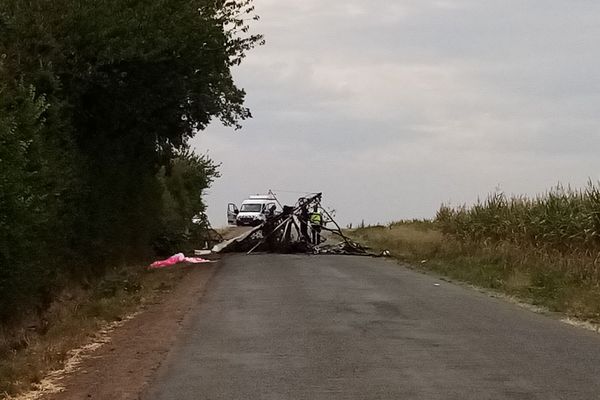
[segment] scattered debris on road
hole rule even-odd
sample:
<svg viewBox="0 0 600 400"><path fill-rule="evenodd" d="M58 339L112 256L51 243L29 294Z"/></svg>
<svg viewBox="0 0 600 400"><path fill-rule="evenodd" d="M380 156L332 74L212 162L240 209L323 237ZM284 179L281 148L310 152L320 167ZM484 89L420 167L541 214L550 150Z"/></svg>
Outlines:
<svg viewBox="0 0 600 400"><path fill-rule="evenodd" d="M212 250L213 253L242 252L249 254L256 252L328 254L364 255L371 256L387 256L389 252L378 254L370 253L367 248L355 242L345 235L329 211L321 206L322 193L317 193L307 197L299 198L294 206L282 206L282 212L268 214L264 222L239 236L215 245ZM339 238L339 242L334 244L324 243L334 238ZM327 238L321 236L322 231ZM278 201L273 197L273 201Z"/></svg>

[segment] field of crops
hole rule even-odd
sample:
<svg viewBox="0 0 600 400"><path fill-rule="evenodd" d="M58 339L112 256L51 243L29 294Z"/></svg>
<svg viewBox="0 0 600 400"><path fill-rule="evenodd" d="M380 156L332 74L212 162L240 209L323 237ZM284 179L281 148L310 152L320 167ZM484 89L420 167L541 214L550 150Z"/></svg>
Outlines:
<svg viewBox="0 0 600 400"><path fill-rule="evenodd" d="M524 244L539 247L547 247L565 252L582 252L588 255L598 254L600 250L600 187L590 182L584 190L576 190L559 186L542 195L532 198L521 196L508 197L503 193L493 193L484 200L470 207L463 206L454 208L443 205L437 213L436 222L442 231L461 239L482 242L494 242L507 241L517 244Z"/></svg>

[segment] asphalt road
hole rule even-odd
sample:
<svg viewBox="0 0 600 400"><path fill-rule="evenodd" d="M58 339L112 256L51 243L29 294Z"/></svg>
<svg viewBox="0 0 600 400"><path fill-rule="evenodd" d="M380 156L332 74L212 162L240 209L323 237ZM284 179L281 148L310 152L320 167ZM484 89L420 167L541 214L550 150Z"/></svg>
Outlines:
<svg viewBox="0 0 600 400"><path fill-rule="evenodd" d="M406 269L386 260L338 256L259 255L251 256L235 255L226 258L203 299L199 301L175 348L169 354L143 398L148 400L249 399L478 399L570 399L600 399L600 335L539 315L498 299Z"/></svg>

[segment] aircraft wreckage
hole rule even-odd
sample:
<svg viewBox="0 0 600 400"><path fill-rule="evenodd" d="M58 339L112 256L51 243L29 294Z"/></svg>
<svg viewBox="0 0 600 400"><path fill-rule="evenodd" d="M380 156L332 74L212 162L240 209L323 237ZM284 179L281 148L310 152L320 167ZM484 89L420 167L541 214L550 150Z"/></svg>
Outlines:
<svg viewBox="0 0 600 400"><path fill-rule="evenodd" d="M339 254L379 256L370 252L366 248L347 237L333 217L321 204L322 193L317 193L310 196L300 198L294 206L283 206L281 212L276 212L274 206L271 211L266 213L264 220L245 233L235 238L221 242L213 247L211 253L245 252L249 254L256 252L294 253L325 254ZM320 215L319 221L311 220L315 214ZM338 239L335 244L330 244L334 239ZM271 192L274 201L278 201ZM199 256L204 253L198 251Z"/></svg>

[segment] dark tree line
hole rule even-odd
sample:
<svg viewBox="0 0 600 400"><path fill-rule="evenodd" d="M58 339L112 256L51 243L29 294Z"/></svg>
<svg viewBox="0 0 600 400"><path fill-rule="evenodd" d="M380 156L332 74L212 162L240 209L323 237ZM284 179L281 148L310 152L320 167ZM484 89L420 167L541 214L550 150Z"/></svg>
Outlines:
<svg viewBox="0 0 600 400"><path fill-rule="evenodd" d="M147 257L161 238L180 238L190 227L192 217L205 211L200 195L218 175L217 166L209 158L195 155L186 148L189 139L216 118L228 125L237 126L251 114L243 104L245 94L232 80L231 68L241 62L246 52L263 40L259 35L249 35L247 21L255 18L251 0L1 0L0 15L0 320L8 320L36 307L41 310L65 282L101 276L106 268Z"/></svg>

